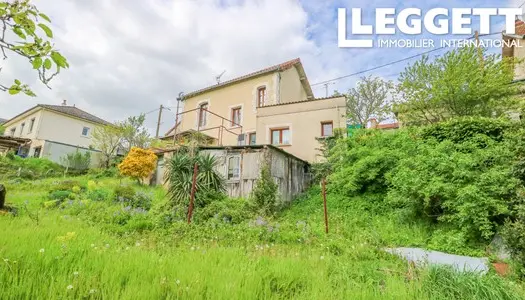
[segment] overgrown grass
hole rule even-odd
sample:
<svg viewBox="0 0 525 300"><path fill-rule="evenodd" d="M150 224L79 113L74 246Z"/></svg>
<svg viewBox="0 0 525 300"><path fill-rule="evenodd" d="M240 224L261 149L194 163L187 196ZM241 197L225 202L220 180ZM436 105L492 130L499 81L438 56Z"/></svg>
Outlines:
<svg viewBox="0 0 525 300"><path fill-rule="evenodd" d="M521 299L520 287L495 275L458 274L446 269L415 269L405 262L380 250L386 246L425 246L431 237L430 227L422 223L406 223L390 214L377 214L378 208L368 206L358 199L342 201L334 196L329 196L330 234L324 234L322 203L317 190L313 190L276 218L251 220L236 225L214 219L190 226L180 221L169 227L140 230L132 224L127 227L109 223L101 209L109 210L118 205L107 201L90 203L95 209L80 209L76 206L51 209L42 209L41 204L47 200L47 191L56 179L8 184L8 201L21 208L26 201L29 212L38 216L38 223L23 210L19 210L19 216L0 216L0 227L4 232L0 237L0 298L5 299L165 299L477 299ZM165 197L165 191L160 188L139 187L152 196L154 205ZM105 179L96 183L99 188L111 191L121 180ZM88 185L89 177L75 178L83 185ZM146 217L154 219L151 211Z"/></svg>

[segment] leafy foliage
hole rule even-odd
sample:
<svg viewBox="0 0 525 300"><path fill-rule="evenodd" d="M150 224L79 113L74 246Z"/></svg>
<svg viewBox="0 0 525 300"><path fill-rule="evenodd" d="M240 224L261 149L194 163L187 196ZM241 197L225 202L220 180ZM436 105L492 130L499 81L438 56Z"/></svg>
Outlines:
<svg viewBox="0 0 525 300"><path fill-rule="evenodd" d="M217 170L218 160L213 156L209 154L200 154L193 156L183 152L176 152L168 163L166 173L166 181L169 187L168 190L171 201L171 205L179 205L185 207L189 202L192 186L194 167L196 163L198 166L198 171L196 185L195 203L196 207L205 207L209 202L209 193L225 193L225 180Z"/></svg>
<svg viewBox="0 0 525 300"><path fill-rule="evenodd" d="M21 0L19 1L8 1L0 2L0 20L3 30L0 36L0 50L4 60L8 58L8 54L12 53L26 58L32 66L38 73L40 81L47 85L62 69L70 67L65 57L56 50L51 42L54 36L52 31L49 26L51 22L50 18L46 15L38 10L29 0ZM0 90L9 92L9 94L14 95L22 92L30 96L36 96L27 84L23 84L20 80L14 78L14 82L9 86L0 84Z"/></svg>
<svg viewBox="0 0 525 300"><path fill-rule="evenodd" d="M391 110L388 100L390 94L393 88L392 82L383 81L382 79L377 77L373 78L371 76L367 77L362 77L355 87L350 90L346 95L347 101L347 105L348 119L354 124L361 124L364 128L371 117L375 117L379 122L386 119Z"/></svg>
<svg viewBox="0 0 525 300"><path fill-rule="evenodd" d="M384 193L388 187L386 175L396 166L400 159L409 155L413 152L414 142L413 133L409 131L399 131L394 134L375 130L363 130L357 130L350 138L340 140L331 153L329 160L333 166L333 170L337 170L328 178L331 185L330 189L338 193L353 196L365 193Z"/></svg>
<svg viewBox="0 0 525 300"><path fill-rule="evenodd" d="M65 169L60 165L53 162L47 159L41 158L23 158L13 155L7 155L6 157L0 156L0 179L15 179L13 178L32 179L54 177L62 175Z"/></svg>
<svg viewBox="0 0 525 300"><path fill-rule="evenodd" d="M117 124L117 127L121 135L123 147L129 151L134 147L141 148L147 148L151 140L150 136L144 124L145 118L145 114L140 114L142 115L128 117L126 120Z"/></svg>
<svg viewBox="0 0 525 300"><path fill-rule="evenodd" d="M395 109L399 114L398 115L405 123L422 124L435 123L452 118L464 116L480 116L491 117L501 115L509 111L516 103L512 100L516 87L510 84L513 79L513 61L494 54L488 55L485 48L466 47L448 52L443 56L431 61L426 57L406 68L399 78L398 92L401 98ZM484 58L481 62L480 55Z"/></svg>
<svg viewBox="0 0 525 300"><path fill-rule="evenodd" d="M102 159L101 160L101 167L109 168L112 164L117 155L118 150L122 147L123 139L123 129L118 124L114 125L108 125L96 127L92 134L93 147L101 152Z"/></svg>
<svg viewBox="0 0 525 300"><path fill-rule="evenodd" d="M522 125L499 119L474 118L466 117L436 124L427 127L403 129L395 132L382 132L375 130L360 130L347 139L340 140L330 153L329 160L333 165L334 172L329 178L329 191L340 195L351 196L360 196L380 203L382 210L393 210L409 222L417 219L438 225L443 229L431 242L434 248L447 251L447 247L456 250L466 244L488 243L506 219L519 228L519 221L516 210L517 192L523 187L524 179L525 137Z"/></svg>
<svg viewBox="0 0 525 300"><path fill-rule="evenodd" d="M118 165L121 174L135 179L139 182L142 182L142 179L148 177L154 171L156 167L157 157L151 150L147 150L135 147L133 147L121 164Z"/></svg>
<svg viewBox="0 0 525 300"><path fill-rule="evenodd" d="M91 160L91 152L87 151L83 153L82 152L77 150L73 153L69 153L65 155L61 158L61 162L66 168L79 171L85 171L90 168Z"/></svg>
<svg viewBox="0 0 525 300"><path fill-rule="evenodd" d="M460 230L473 241L482 238L487 240L491 238L495 232L495 228L509 215L509 203L515 194L518 184L518 180L512 176L512 166L513 154L504 144L496 142L485 136L478 136L486 146L480 149L475 141L469 141L461 143L446 141L440 143L429 142L418 145L417 154L410 157L406 157L401 160L389 177L390 188L387 199L396 207L404 207L410 209L414 216L418 216L450 224L455 228Z"/></svg>
<svg viewBox="0 0 525 300"><path fill-rule="evenodd" d="M271 175L270 169L266 164L261 168L260 177L256 183L255 187L252 191L251 200L252 204L258 212L264 215L269 216L273 215L278 209L279 204L278 199L278 186L274 181Z"/></svg>

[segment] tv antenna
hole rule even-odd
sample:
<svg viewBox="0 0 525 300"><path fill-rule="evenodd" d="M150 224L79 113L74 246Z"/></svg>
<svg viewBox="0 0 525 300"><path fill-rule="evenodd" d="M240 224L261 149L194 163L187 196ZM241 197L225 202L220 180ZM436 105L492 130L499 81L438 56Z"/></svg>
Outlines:
<svg viewBox="0 0 525 300"><path fill-rule="evenodd" d="M221 74L215 77L218 85L219 84L220 84L221 77L223 76L226 71L225 69Z"/></svg>

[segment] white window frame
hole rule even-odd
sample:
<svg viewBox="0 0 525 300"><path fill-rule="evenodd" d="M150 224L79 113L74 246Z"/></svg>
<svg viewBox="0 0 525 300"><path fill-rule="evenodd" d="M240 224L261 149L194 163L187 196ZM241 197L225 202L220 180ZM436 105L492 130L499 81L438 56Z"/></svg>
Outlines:
<svg viewBox="0 0 525 300"><path fill-rule="evenodd" d="M89 137L90 135L91 128L86 126L83 126L81 134L82 137ZM85 135L84 134L84 130L87 129L87 131Z"/></svg>
<svg viewBox="0 0 525 300"><path fill-rule="evenodd" d="M233 121L233 109L238 108L240 108L240 117L239 124L240 126L236 125L232 125L232 122L229 122L228 123L228 127L231 128L238 128L238 127L242 126L243 122L244 112L244 106L241 102L240 104L232 105L228 107L229 111L229 119L232 121Z"/></svg>
<svg viewBox="0 0 525 300"><path fill-rule="evenodd" d="M226 176L227 180L232 181L236 180L240 180L241 174L241 156L239 155L231 155L233 156L228 156L226 160ZM231 177L230 179L230 172L229 174L230 166L230 160L235 158L238 159L238 168L237 166L238 172L237 176Z"/></svg>
<svg viewBox="0 0 525 300"><path fill-rule="evenodd" d="M199 122L200 118L200 109L201 105L206 104L208 105L207 111L210 111L211 106L211 102L210 99L205 99L203 100L198 102L195 108L196 108L196 116L195 125L194 127L197 131L199 128L205 128L209 126L209 114L207 113L205 113L205 124L204 126L200 126Z"/></svg>

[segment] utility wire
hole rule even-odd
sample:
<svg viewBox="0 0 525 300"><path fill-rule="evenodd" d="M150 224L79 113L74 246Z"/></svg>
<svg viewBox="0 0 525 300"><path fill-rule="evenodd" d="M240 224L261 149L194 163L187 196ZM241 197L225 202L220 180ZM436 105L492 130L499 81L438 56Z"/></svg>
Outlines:
<svg viewBox="0 0 525 300"><path fill-rule="evenodd" d="M392 65L412 59L421 56L437 51L438 51L448 47L442 47L437 48L427 51L408 57L371 68L354 73L346 75L329 80L324 81L313 84L311 84L311 86L315 86L324 84L354 76L358 75L372 71ZM494 35L502 33L503 32L497 32L495 33L479 35L479 37ZM475 37L471 37L468 39L472 39Z"/></svg>

